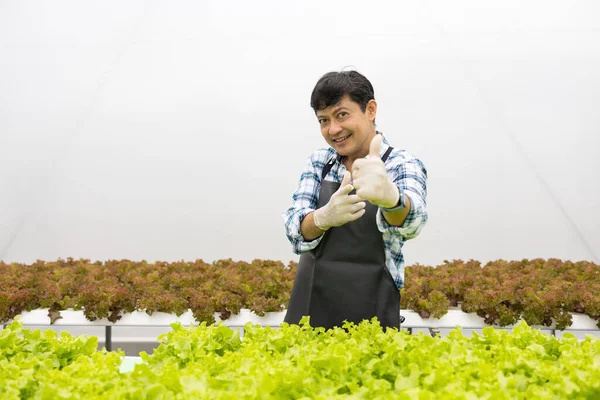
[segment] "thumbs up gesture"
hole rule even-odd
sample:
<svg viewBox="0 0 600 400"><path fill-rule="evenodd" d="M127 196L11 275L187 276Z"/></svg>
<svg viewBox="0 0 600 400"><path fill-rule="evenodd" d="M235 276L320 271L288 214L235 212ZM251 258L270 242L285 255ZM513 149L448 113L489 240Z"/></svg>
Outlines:
<svg viewBox="0 0 600 400"><path fill-rule="evenodd" d="M370 144L370 148L369 155L364 159L359 159L354 161L352 167L353 186L356 190L356 194L361 198L368 201L377 206L386 208L390 208L397 204L400 194L397 186L389 179L384 163L381 159L380 155L380 151L382 140L382 134L376 134Z"/></svg>

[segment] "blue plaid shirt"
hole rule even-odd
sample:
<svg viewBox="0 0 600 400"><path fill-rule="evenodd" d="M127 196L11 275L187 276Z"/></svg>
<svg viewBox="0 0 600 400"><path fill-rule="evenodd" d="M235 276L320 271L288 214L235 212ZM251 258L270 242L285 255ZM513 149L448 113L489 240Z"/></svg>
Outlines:
<svg viewBox="0 0 600 400"><path fill-rule="evenodd" d="M399 290L404 286L404 259L402 251L402 247L407 240L414 238L418 235L428 219L426 207L426 188L427 170L421 161L406 151L394 148L385 163L387 174L392 180L410 199L411 208L403 226L392 226L384 219L381 209L377 209L376 220L378 228L382 234L386 253L386 264ZM291 205L282 216L284 220L287 238L292 243L294 254L301 254L316 248L324 236L320 236L312 241L305 241L301 231L301 222L306 215L314 211L317 205L321 179L321 174L324 167L333 157L337 159L325 179L341 183L345 169L340 157L332 147L316 149L307 161L296 190L292 197L293 201ZM387 139L383 136L380 157L390 148Z"/></svg>

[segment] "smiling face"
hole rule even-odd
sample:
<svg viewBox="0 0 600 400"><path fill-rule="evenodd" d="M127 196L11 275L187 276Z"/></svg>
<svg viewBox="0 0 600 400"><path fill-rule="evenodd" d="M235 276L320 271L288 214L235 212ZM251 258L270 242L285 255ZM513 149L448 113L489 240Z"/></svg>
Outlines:
<svg viewBox="0 0 600 400"><path fill-rule="evenodd" d="M366 104L365 111L362 111L360 104L353 102L349 95L344 95L338 103L316 112L322 135L328 144L339 154L343 156L347 156L351 163L358 158L365 157L369 152L370 143L376 132L374 123L377 107L376 101L372 99Z"/></svg>

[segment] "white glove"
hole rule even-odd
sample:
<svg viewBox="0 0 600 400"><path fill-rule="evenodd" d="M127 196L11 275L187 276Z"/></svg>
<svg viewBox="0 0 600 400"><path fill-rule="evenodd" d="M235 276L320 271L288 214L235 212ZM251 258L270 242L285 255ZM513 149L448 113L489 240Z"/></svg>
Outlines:
<svg viewBox="0 0 600 400"><path fill-rule="evenodd" d="M340 188L332 195L328 203L314 212L314 217L315 225L320 229L325 231L332 227L338 227L352 221L356 220L362 216L365 212L366 203L357 195L347 195L353 190L353 186L350 184L351 178L350 172L346 171L343 178Z"/></svg>
<svg viewBox="0 0 600 400"><path fill-rule="evenodd" d="M355 160L352 166L353 183L357 194L363 199L368 201L377 206L385 208L390 208L397 204L400 196L403 196L399 187L394 184L387 175L385 166L379 155L383 138L381 134L377 134L372 140L370 144L370 152L366 158Z"/></svg>

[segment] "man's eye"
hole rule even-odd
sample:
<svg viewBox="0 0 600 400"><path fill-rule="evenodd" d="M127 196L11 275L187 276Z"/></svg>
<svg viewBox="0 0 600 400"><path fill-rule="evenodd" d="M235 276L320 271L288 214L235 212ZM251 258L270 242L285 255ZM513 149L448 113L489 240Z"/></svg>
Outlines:
<svg viewBox="0 0 600 400"><path fill-rule="evenodd" d="M338 117L344 117L348 115L348 113L346 112L342 112L338 114Z"/></svg>

